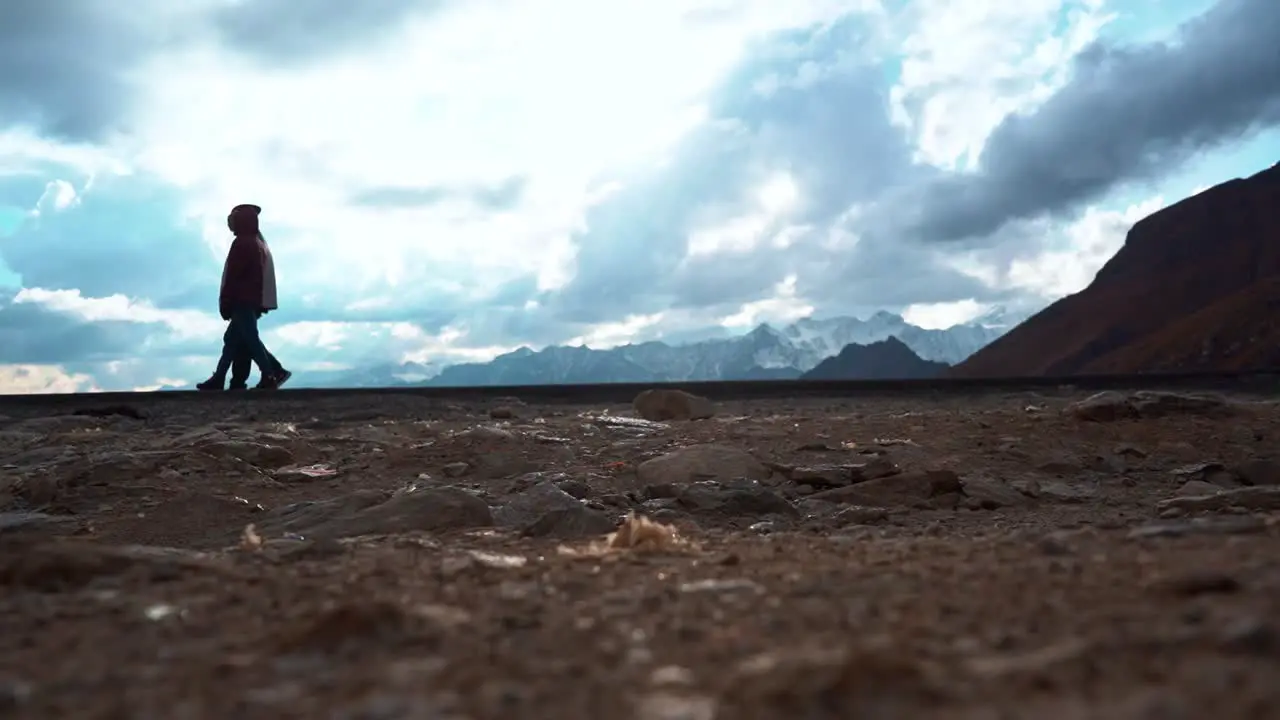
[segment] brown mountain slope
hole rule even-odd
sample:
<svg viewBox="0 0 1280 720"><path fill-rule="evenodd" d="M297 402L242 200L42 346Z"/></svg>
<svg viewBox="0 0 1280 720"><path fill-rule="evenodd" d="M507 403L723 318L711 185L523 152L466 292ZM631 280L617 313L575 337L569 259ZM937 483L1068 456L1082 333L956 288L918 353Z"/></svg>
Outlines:
<svg viewBox="0 0 1280 720"><path fill-rule="evenodd" d="M838 355L826 358L800 377L805 380L886 379L932 378L942 376L949 367L946 363L928 361L921 358L897 337L891 336L884 340L864 345L853 343L845 346Z"/></svg>
<svg viewBox="0 0 1280 720"><path fill-rule="evenodd" d="M1240 370L1280 367L1280 276L1275 276L1220 301L1172 325L1149 334L1143 340L1111 353L1090 364L1091 371L1101 373L1124 373L1135 367L1150 372Z"/></svg>
<svg viewBox="0 0 1280 720"><path fill-rule="evenodd" d="M1280 334L1275 327L1275 306L1280 299L1276 278L1280 275L1280 168L1280 164L1249 178L1229 181L1166 208L1134 224L1121 250L1106 263L1088 287L1055 303L949 371L956 377L1048 375L1257 368L1276 365L1277 355L1265 346Z"/></svg>

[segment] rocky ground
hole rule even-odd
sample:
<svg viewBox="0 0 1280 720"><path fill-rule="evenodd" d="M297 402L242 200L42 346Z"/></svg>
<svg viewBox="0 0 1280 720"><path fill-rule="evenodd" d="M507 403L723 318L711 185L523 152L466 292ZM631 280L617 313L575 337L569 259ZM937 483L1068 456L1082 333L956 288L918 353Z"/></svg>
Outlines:
<svg viewBox="0 0 1280 720"><path fill-rule="evenodd" d="M710 420L637 420L630 406L534 406L512 399L469 405L387 394L292 401L289 394L149 400L140 406L0 407L0 692L0 716L40 718L513 718L687 720L722 718L1275 718L1280 689L1280 407L1258 399L1110 394L1087 400L1064 393L721 403Z"/></svg>

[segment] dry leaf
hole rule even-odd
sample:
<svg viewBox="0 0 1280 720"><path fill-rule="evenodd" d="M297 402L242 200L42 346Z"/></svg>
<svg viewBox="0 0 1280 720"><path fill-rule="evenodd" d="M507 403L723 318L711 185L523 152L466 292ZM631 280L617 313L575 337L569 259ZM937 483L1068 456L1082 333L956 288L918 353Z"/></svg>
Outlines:
<svg viewBox="0 0 1280 720"><path fill-rule="evenodd" d="M559 547L560 554L583 557L593 557L622 552L651 553L675 553L697 551L696 546L680 536L678 530L673 526L653 521L644 515L637 515L633 512L629 513L619 528L605 537L582 548L572 548L563 546Z"/></svg>
<svg viewBox="0 0 1280 720"><path fill-rule="evenodd" d="M243 530L241 536L241 548L245 550L256 551L260 551L263 546L263 540L257 532L254 523L249 523Z"/></svg>

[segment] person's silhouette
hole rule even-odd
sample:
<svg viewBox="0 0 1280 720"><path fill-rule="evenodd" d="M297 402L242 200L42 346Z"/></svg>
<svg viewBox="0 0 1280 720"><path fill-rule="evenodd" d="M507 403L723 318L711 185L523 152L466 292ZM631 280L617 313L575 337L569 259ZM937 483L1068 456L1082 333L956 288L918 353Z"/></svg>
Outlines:
<svg viewBox="0 0 1280 720"><path fill-rule="evenodd" d="M219 299L220 315L229 322L224 337L223 350L214 373L209 379L196 385L199 390L222 390L229 367L238 363L233 375L232 389L246 388L250 361L258 365L262 377L256 389L277 389L292 376L263 345L258 330L258 320L264 313L277 308L276 286L273 259L259 228L260 207L253 205L238 205L228 215L228 227L235 236L227 256Z"/></svg>

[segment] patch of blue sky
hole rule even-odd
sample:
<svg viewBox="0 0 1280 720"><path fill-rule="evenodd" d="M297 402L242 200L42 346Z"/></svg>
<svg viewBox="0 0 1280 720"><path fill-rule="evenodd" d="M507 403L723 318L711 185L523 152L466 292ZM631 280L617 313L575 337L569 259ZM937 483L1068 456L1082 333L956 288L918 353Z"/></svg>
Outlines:
<svg viewBox="0 0 1280 720"><path fill-rule="evenodd" d="M1119 208L1143 201L1158 193L1166 204L1172 204L1204 189L1233 179L1251 176L1268 168L1280 161L1280 128L1254 134L1240 141L1200 153L1176 169L1155 180L1130 184L1109 197L1105 205L1110 208Z"/></svg>
<svg viewBox="0 0 1280 720"><path fill-rule="evenodd" d="M1110 9L1116 13L1116 18L1102 29L1101 40L1128 44L1143 44L1168 41L1176 38L1179 27L1188 20L1202 14L1215 4L1216 0L1118 0L1109 4Z"/></svg>

